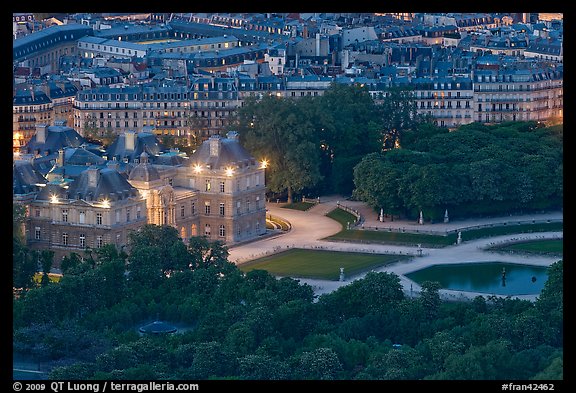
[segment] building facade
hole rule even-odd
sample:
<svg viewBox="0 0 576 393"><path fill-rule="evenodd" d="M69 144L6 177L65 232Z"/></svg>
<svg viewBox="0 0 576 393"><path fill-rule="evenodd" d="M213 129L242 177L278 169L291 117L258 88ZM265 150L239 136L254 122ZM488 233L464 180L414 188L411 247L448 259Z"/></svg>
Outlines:
<svg viewBox="0 0 576 393"><path fill-rule="evenodd" d="M15 181L13 191L13 202L27 205L26 235L27 243L31 249L47 249L55 251L55 262L72 252L83 254L88 248L96 249L112 243L120 249L127 246L129 233L146 224L167 225L176 227L183 241L197 235L229 244L256 239L266 233L265 192L264 165L253 157L240 145L237 133L229 132L226 138L214 134L198 148L194 154L185 160L176 160L172 166L148 145L136 146L138 139L134 138L134 144L125 143L122 148L143 151L129 162L102 159L95 161L91 159L82 169L78 160L91 158L84 151L72 164L65 162L65 157L73 157L74 148L67 154L61 148L51 171L45 177L33 168L32 161L19 160L14 163Z"/></svg>

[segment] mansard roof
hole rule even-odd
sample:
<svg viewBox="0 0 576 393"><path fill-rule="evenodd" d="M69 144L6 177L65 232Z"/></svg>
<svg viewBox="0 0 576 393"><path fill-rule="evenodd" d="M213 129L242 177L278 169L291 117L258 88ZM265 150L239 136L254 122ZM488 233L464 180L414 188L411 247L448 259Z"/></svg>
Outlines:
<svg viewBox="0 0 576 393"><path fill-rule="evenodd" d="M30 161L24 160L15 160L13 163L13 194L26 194L37 191L39 187L35 184L46 184L47 180L34 168Z"/></svg>
<svg viewBox="0 0 576 393"><path fill-rule="evenodd" d="M122 161L126 157L131 163L135 158L139 158L142 152L146 152L149 156L156 156L164 149L154 134L145 132L137 132L134 136L134 142L133 146L130 146L130 142L126 139L133 137L128 133L120 134L112 144L107 148L106 152L108 159L112 159L115 156L118 161Z"/></svg>
<svg viewBox="0 0 576 393"><path fill-rule="evenodd" d="M205 165L212 169L225 169L226 167L238 165L239 166L254 164L255 160L245 148L239 142L236 132L229 132L228 137L223 138L218 135L214 135L207 140L203 142L201 146L190 156L189 165L197 165L195 164ZM218 144L218 155L212 155L211 153L211 143Z"/></svg>
<svg viewBox="0 0 576 393"><path fill-rule="evenodd" d="M44 143L37 141L37 132L26 145L24 149L26 153L32 153L38 150L41 154L46 152L50 153L57 152L60 148L69 147L78 147L87 141L77 132L73 128L66 126L55 125L46 127L46 137Z"/></svg>

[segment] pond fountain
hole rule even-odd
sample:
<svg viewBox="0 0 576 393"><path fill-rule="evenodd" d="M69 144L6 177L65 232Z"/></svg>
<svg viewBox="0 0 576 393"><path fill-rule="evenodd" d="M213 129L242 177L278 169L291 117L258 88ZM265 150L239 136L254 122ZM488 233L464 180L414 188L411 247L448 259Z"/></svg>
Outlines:
<svg viewBox="0 0 576 393"><path fill-rule="evenodd" d="M475 263L441 264L430 266L423 269L406 274L408 278L421 285L425 281L437 281L445 289L503 295L539 295L547 279L546 266L539 266L499 262L479 262Z"/></svg>

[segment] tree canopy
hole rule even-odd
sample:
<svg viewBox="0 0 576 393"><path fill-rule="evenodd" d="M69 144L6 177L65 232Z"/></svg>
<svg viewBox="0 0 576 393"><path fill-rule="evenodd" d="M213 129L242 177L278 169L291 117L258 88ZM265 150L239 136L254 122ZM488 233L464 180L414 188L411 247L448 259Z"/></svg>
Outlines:
<svg viewBox="0 0 576 393"><path fill-rule="evenodd" d="M460 127L452 132L426 124L410 132L406 132L402 148L368 155L354 168L355 196L359 199L367 202L377 210L383 208L386 213L405 215L414 219L422 209L425 219L439 220L448 208L451 217L461 217L560 208L563 200L563 148L561 134L554 129L540 128L533 122L515 122L490 126L474 123Z"/></svg>

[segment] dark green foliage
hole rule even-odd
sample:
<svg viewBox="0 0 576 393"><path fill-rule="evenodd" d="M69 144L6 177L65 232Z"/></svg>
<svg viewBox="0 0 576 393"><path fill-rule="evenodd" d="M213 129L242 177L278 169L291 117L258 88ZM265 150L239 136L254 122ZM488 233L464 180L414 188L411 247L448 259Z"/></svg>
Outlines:
<svg viewBox="0 0 576 393"><path fill-rule="evenodd" d="M547 209L556 209L562 206L563 194L563 157L562 134L555 128L536 128L529 122L516 122L490 126L473 123L451 132L423 123L406 134L401 149L390 150L384 154L366 155L354 169L355 197L368 203L378 212L382 207L387 214L403 214L411 218L417 218L421 209L425 220L439 221L447 208L451 218Z"/></svg>
<svg viewBox="0 0 576 393"><path fill-rule="evenodd" d="M278 279L259 269L245 274L225 260L225 252L218 243L195 242L195 253L187 249L187 260L194 261L195 269L172 270L170 275L159 274L153 286L125 278L125 257L110 248L97 253L92 267L65 275L60 282L26 291L14 301L13 352L53 366L49 378L79 380L108 379L116 380L215 379L301 379L305 380L370 379L404 380L427 379L497 379L514 380L562 378L563 351L562 328L562 261L551 265L549 280L540 298L535 302L502 298L477 298L470 302L445 302L440 299L436 283L423 284L422 296L412 299L404 296L398 276L388 273L372 273L315 300L312 288L289 278ZM139 334L137 328L156 319L166 320L179 327L179 333L153 336ZM157 244L156 248L175 250L175 245ZM158 253L151 245L150 254Z"/></svg>

